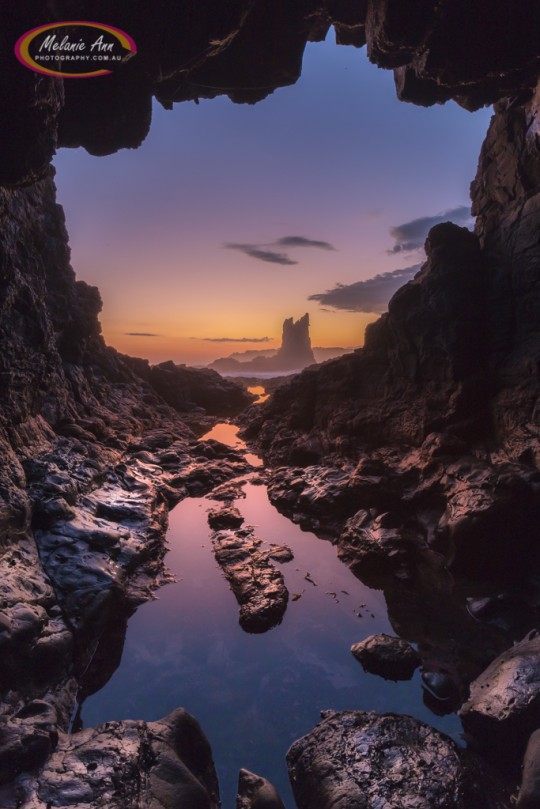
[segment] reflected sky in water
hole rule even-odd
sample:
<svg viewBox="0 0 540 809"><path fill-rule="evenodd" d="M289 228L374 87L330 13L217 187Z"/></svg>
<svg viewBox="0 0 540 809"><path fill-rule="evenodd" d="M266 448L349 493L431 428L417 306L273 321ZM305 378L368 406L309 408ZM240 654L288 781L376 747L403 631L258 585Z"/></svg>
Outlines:
<svg viewBox="0 0 540 809"><path fill-rule="evenodd" d="M382 593L365 588L337 558L335 547L294 525L269 503L265 487L247 483L246 498L237 502L242 513L264 541L289 544L296 557L291 563L281 565L290 593L302 596L290 603L282 624L264 635L248 635L238 627L238 606L213 557L205 513L216 502L206 499L185 499L171 514L167 562L179 580L159 590L159 600L142 606L130 621L122 663L105 688L85 702L82 714L85 727L113 719L140 718L155 721L179 705L196 715L211 743L218 772L224 809L234 809L238 771L242 766L266 776L275 783L288 807L294 806L286 772L285 755L290 744L317 724L321 709L358 709L410 713L457 737L461 726L455 716L437 718L423 705L418 672L410 683L391 683L364 672L350 652L350 645L375 632L393 632L388 622Z"/></svg>

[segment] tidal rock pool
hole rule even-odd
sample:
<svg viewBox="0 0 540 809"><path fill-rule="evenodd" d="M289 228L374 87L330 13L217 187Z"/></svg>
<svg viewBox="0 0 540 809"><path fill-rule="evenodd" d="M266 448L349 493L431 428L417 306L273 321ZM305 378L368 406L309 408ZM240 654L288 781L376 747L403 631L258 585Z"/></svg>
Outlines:
<svg viewBox="0 0 540 809"><path fill-rule="evenodd" d="M238 605L214 557L207 511L222 505L210 497L184 499L170 514L168 566L177 580L161 589L156 600L141 606L129 622L121 664L103 689L86 700L81 710L84 727L110 720L136 718L156 720L180 705L197 717L211 743L220 782L223 808L234 809L239 769L245 768L261 774L275 784L288 808L294 806L284 757L291 744L318 723L321 710L376 710L410 714L425 721L460 741L461 724L456 716L437 717L424 705L419 671L410 682L395 683L365 672L350 652L350 646L375 633L393 634L382 593L365 587L337 557L335 547L291 522L272 506L255 468L252 476L243 479L242 494L235 502L247 525L252 526L265 547L272 543L289 546L295 556L291 562L274 564L282 571L290 597L282 623L263 634L247 634L238 624ZM206 436L243 448L235 426L223 423Z"/></svg>

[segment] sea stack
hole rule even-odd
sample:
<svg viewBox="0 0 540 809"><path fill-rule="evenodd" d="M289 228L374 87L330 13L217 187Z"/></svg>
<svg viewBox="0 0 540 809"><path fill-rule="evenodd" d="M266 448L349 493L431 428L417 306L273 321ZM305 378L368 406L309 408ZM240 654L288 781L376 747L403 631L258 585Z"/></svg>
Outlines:
<svg viewBox="0 0 540 809"><path fill-rule="evenodd" d="M276 369L283 370L291 370L302 369L307 366L316 363L315 357L313 353L309 331L309 314L307 313L295 322L292 317L285 320L283 324L282 339L282 344L275 358L272 358L272 364Z"/></svg>
<svg viewBox="0 0 540 809"><path fill-rule="evenodd" d="M317 363L311 344L309 329L309 314L307 313L295 322L293 318L287 318L283 323L281 348L272 356L257 356L247 362L242 362L232 357L219 358L208 366L222 373L249 372L255 375L260 372L272 372L277 374L294 371L298 372L310 365Z"/></svg>

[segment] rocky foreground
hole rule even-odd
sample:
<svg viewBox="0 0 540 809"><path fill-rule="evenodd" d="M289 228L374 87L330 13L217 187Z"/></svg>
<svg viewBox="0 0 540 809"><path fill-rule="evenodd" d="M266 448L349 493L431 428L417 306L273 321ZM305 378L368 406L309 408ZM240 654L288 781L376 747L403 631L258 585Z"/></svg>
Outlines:
<svg viewBox="0 0 540 809"><path fill-rule="evenodd" d="M429 234L425 267L393 298L387 314L369 328L363 350L307 371L281 386L268 403L245 415L246 434L266 457L272 501L299 522L336 537L340 555L364 581L384 589L394 631L418 647L427 702L437 712L460 709L474 752L462 752L452 741L408 717L326 713L320 726L290 749L289 766L299 809L507 807L525 754L519 809L539 806L538 675L538 582L540 339L540 243L539 73L540 11L537 3L413 0L330 0L155 3L152 10L137 0L102 6L106 21L131 33L139 52L104 81L72 82L33 73L9 56L18 37L36 24L72 18L72 2L40 0L32 5L7 3L0 38L5 56L0 77L0 288L0 705L0 805L6 809L110 809L214 809L220 802L208 744L194 720L180 710L157 723L123 722L77 732L76 701L102 685L120 660L126 619L168 576L163 564L167 509L183 497L207 493L249 470L243 455L216 444L195 440L216 417L233 415L252 400L216 375L125 358L103 344L98 318L101 303L97 290L74 278L62 210L56 203L50 162L56 146L83 146L96 156L140 145L150 127L153 96L167 108L175 102L227 94L234 102L252 102L299 78L305 42L324 38L332 25L339 43L367 47L370 60L394 71L399 98L427 105L454 99L468 110L497 103L472 189L475 235L445 223ZM280 799L264 777L241 771L238 809L284 809ZM99 18L101 6L81 0L76 9L79 19Z"/></svg>

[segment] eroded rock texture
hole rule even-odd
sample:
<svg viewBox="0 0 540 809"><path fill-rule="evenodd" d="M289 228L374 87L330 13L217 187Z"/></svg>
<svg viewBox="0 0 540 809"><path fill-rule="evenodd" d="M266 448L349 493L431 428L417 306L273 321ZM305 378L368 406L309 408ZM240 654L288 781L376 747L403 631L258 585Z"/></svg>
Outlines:
<svg viewBox="0 0 540 809"><path fill-rule="evenodd" d="M293 560L293 555L289 547L272 544L263 548L263 540L255 534L253 527L249 526L240 528L244 520L237 508L226 505L219 509L210 510L207 521L212 529L211 539L215 558L222 570L240 607L239 623L246 632L259 633L267 631L280 623L287 607L289 596L282 572L272 564L271 560L286 562Z"/></svg>
<svg viewBox="0 0 540 809"><path fill-rule="evenodd" d="M294 743L287 756L288 768L298 809L331 809L338 806L342 809L378 809L383 806L393 809L503 809L510 807L509 796L495 774L480 761L457 746L451 739L417 720L402 715L355 712L337 713L325 710L322 722L306 736Z"/></svg>
<svg viewBox="0 0 540 809"><path fill-rule="evenodd" d="M466 730L490 749L504 756L509 747L523 753L530 735L540 725L540 635L532 634L513 646L493 661L487 669L472 683L469 700L465 703L460 712Z"/></svg>
<svg viewBox="0 0 540 809"><path fill-rule="evenodd" d="M60 732L56 747L47 764L37 777L20 777L15 784L0 790L3 809L45 809L61 806L83 806L87 809L138 809L142 807L155 807L161 809L176 809L180 806L189 809L220 809L219 789L209 744L196 721L184 709L177 709L162 720L155 722L130 721L114 722L70 736Z"/></svg>

